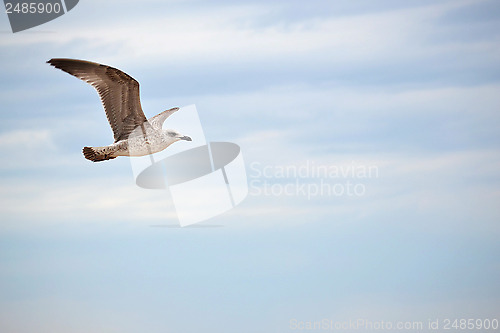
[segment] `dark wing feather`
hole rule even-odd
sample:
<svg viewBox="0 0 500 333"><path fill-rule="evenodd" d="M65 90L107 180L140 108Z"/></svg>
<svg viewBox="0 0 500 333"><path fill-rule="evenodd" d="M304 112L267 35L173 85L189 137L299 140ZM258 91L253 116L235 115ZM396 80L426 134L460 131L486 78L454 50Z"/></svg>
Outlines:
<svg viewBox="0 0 500 333"><path fill-rule="evenodd" d="M87 61L71 59L50 59L47 63L72 75L92 85L97 91L104 106L105 112L112 129L114 136L115 142L127 138L130 133L138 126L142 124L147 120L141 108L139 90L139 83L129 75L115 68L97 63Z"/></svg>

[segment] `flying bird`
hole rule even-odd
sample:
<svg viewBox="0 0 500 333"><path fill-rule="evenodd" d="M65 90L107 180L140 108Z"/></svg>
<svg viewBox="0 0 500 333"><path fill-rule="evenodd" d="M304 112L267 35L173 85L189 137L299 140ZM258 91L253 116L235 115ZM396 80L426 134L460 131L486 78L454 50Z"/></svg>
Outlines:
<svg viewBox="0 0 500 333"><path fill-rule="evenodd" d="M162 125L167 118L180 109L176 107L165 111L149 119L145 117L141 107L139 91L139 83L129 75L113 67L83 60L55 58L46 62L51 65L88 83L96 89L102 102L108 120L114 135L114 143L108 146L96 147L84 147L82 151L85 158L94 162L113 159L119 156L143 156L155 153L163 150L175 142L182 140L191 141L191 138L171 129L163 130Z"/></svg>

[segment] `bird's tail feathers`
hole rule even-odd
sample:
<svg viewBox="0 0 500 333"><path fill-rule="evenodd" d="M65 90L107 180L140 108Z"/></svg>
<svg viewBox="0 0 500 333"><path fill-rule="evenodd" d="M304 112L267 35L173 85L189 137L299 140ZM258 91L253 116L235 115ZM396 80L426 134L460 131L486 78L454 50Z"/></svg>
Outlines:
<svg viewBox="0 0 500 333"><path fill-rule="evenodd" d="M84 147L82 151L84 155L85 158L91 161L96 162L113 159L117 157L115 156L111 156L111 152L106 148L108 147Z"/></svg>

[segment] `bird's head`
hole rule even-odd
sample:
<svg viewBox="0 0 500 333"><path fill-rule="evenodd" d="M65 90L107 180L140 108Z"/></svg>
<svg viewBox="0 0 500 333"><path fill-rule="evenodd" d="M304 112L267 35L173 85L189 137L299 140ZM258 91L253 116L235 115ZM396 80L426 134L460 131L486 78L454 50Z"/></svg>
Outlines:
<svg viewBox="0 0 500 333"><path fill-rule="evenodd" d="M182 134L175 130L169 129L165 130L163 130L164 135L170 140L175 141L173 142L181 140L192 141L192 139L188 136L186 136Z"/></svg>

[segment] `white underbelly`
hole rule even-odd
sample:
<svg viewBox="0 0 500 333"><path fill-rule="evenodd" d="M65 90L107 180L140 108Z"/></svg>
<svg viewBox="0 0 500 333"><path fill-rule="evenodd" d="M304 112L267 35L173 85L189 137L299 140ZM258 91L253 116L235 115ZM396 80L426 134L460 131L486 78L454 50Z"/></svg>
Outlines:
<svg viewBox="0 0 500 333"><path fill-rule="evenodd" d="M144 156L156 153L161 151L168 147L167 143L161 140L150 139L146 140L142 137L137 137L126 140L126 148L124 145L117 150L116 155L119 156Z"/></svg>

